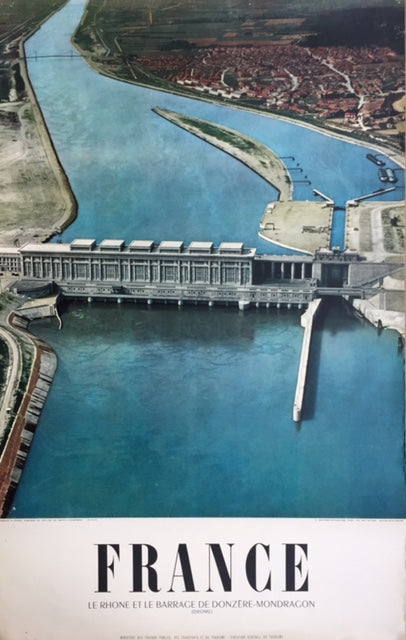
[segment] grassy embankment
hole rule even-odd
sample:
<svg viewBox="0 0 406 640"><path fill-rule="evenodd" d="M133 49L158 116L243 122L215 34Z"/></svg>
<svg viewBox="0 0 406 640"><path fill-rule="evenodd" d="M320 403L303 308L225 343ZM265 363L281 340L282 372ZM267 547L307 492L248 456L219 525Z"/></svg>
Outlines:
<svg viewBox="0 0 406 640"><path fill-rule="evenodd" d="M270 184L278 191L280 199L287 200L292 199L292 183L288 171L278 156L267 147L254 139L228 128L203 120L163 109L157 108L152 110L165 119L227 153L247 166Z"/></svg>

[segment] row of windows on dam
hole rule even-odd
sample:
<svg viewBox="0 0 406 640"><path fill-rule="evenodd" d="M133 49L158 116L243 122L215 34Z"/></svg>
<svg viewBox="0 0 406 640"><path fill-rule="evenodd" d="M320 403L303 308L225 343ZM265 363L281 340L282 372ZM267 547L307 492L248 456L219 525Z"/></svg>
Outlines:
<svg viewBox="0 0 406 640"><path fill-rule="evenodd" d="M27 277L65 281L72 280L84 280L94 282L106 281L121 282L208 284L235 284L239 285L260 284L282 279L303 280L312 276L312 265L287 262L258 264L227 262L201 262L191 261L184 264L175 264L171 261L162 260L139 263L133 260L128 262L124 261L117 262L108 259L87 261L69 260L58 260L34 258L23 260L23 275Z"/></svg>
<svg viewBox="0 0 406 640"><path fill-rule="evenodd" d="M115 284L143 283L148 284L178 284L233 285L237 286L264 285L280 280L299 281L309 281L315 279L326 284L339 286L347 280L349 263L359 260L359 256L351 252L342 254L332 251L319 252L315 257L300 255L285 256L256 254L256 249L245 248L243 243L221 243L217 248L210 242L193 242L187 246L180 242L167 241L156 244L151 241L134 241L128 245L118 240L104 241L98 245L95 240L75 240L68 244L28 244L23 247L0 250L0 269L14 271L26 279L40 279L58 282L81 281L87 283L109 282Z"/></svg>

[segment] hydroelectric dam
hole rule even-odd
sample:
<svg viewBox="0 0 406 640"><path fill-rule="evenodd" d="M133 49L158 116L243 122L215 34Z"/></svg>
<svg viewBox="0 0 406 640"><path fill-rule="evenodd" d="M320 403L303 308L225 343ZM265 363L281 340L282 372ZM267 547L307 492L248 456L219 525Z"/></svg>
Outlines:
<svg viewBox="0 0 406 640"><path fill-rule="evenodd" d="M188 246L181 241L167 241L135 240L126 245L124 240L106 239L99 244L93 239L76 239L69 243L28 244L21 247L0 249L0 272L10 272L19 279L12 290L33 300L16 311L16 317L27 323L33 318L57 314L56 303L59 297L88 301L140 302L150 305L154 303L174 303L180 307L185 304L234 305L242 311L250 307L305 308L301 323L305 330L292 418L298 423L301 418L313 323L322 298L329 296L342 296L349 300L357 298L365 299L380 292L384 277L402 268L403 264L369 262L353 251L320 249L314 256L261 254L239 242L224 242L217 246L210 242L191 242Z"/></svg>
<svg viewBox="0 0 406 640"><path fill-rule="evenodd" d="M16 292L33 298L58 293L66 298L102 300L159 302L175 302L180 306L187 303L236 304L242 310L252 306L306 306L314 299L326 296L345 296L349 298L364 298L377 293L382 278L403 266L396 263L377 263L365 261L357 252L321 249L314 256L262 254L237 242L223 242L217 248L210 242L192 242L187 246L181 241L163 241L157 244L152 241L135 240L127 245L123 240L105 240L98 244L92 239L77 239L69 243L28 244L19 248L0 249L0 270L14 273L20 279L15 286Z"/></svg>

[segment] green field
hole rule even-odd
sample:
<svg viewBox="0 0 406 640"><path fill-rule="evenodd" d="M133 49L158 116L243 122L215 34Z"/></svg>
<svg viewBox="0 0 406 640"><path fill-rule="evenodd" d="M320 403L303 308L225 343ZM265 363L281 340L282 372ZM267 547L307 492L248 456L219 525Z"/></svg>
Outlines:
<svg viewBox="0 0 406 640"><path fill-rule="evenodd" d="M223 2L216 0L182 0L171 2L163 0L145 0L136 5L128 0L90 0L86 17L76 37L79 45L84 48L91 46L92 36L103 41L107 54L111 55L118 51L115 37L127 57L140 56L152 57L173 51L181 51L187 55L197 45L235 41L240 42L270 42L284 35L300 34L306 32L303 28L303 19L298 19L293 12L286 13L286 3L278 1L272 4L264 0L227 0Z"/></svg>
<svg viewBox="0 0 406 640"><path fill-rule="evenodd" d="M300 33L301 21L294 19L275 24L267 24L276 12L269 10L269 2L262 0L229 0L222 2L215 0L181 0L173 2L162 0L145 0L134 7L134 3L128 0L90 0L87 13L76 36L77 42L82 49L91 49L95 41L102 42L108 57L120 51L116 42L127 57L142 56L155 57L166 53L182 51L186 55L193 50L196 45L226 42L231 40L256 42L271 41L283 33Z"/></svg>
<svg viewBox="0 0 406 640"><path fill-rule="evenodd" d="M127 57L140 56L154 57L174 50L188 53L195 46L235 42L254 43L278 41L282 38L299 38L329 29L332 24L339 38L346 37L353 29L352 11L357 23L359 11L363 12L361 28L355 23L357 38L370 37L376 21L380 29L378 37L382 36L381 21L385 17L387 37L394 41L390 23L403 24L401 9L395 0L213 0L142 0L136 3L132 0L90 0L84 20L76 35L77 42L82 48L91 50L96 41L103 46L108 57L122 50Z"/></svg>
<svg viewBox="0 0 406 640"><path fill-rule="evenodd" d="M11 41L13 38L30 33L48 16L65 4L65 0L0 0L0 50L3 54L4 45L4 41Z"/></svg>

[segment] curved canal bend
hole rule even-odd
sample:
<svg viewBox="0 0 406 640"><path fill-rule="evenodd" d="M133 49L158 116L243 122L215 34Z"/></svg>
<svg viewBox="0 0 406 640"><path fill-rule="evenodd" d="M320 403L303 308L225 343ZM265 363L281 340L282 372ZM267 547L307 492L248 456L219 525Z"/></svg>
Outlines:
<svg viewBox="0 0 406 640"><path fill-rule="evenodd" d="M37 323L32 328L56 350L60 365L14 502L14 517L147 516L238 516L401 517L406 516L403 459L403 358L396 350L396 336L359 324L340 303L332 303L320 319L314 336L305 422L299 430L292 425L291 414L302 336L298 312L253 311L241 314L234 309L174 308L70 304L65 310L62 333L51 320ZM376 170L365 158L366 149L273 119L123 84L94 74L81 59L44 59L30 61L30 75L56 147L80 205L78 220L62 235L65 242L77 237L105 238L240 241L268 252L270 246L257 237L258 223L266 203L275 197L268 185L236 161L155 116L150 109L157 106L194 115L239 130L268 145L281 156L293 155L313 183L296 185L295 199L310 199L313 186L340 202L378 188ZM56 53L70 49L69 38L80 18L84 3L78 1L57 14L26 44L30 52Z"/></svg>

